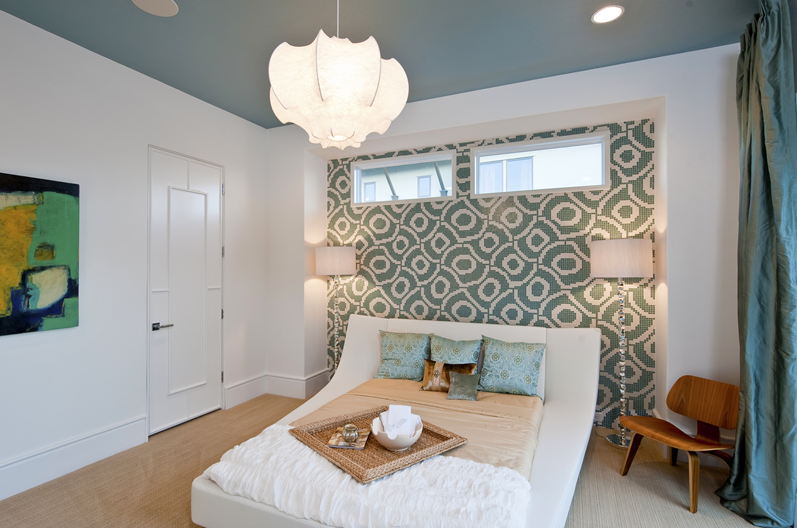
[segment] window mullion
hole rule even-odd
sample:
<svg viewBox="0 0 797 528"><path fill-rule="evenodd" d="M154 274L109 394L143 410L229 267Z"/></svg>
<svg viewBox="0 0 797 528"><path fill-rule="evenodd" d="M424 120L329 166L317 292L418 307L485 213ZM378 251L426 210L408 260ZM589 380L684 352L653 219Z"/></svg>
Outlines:
<svg viewBox="0 0 797 528"><path fill-rule="evenodd" d="M534 157L533 155L530 159L531 168L530 181L530 190L535 190L534 183Z"/></svg>

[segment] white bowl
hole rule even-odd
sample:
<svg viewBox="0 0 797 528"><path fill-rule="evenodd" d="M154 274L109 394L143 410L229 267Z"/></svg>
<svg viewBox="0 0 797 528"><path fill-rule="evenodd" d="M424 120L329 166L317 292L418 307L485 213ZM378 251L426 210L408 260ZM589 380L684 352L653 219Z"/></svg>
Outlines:
<svg viewBox="0 0 797 528"><path fill-rule="evenodd" d="M372 421L372 433L377 440L382 446L391 451L404 451L413 445L420 437L423 430L423 425L420 420L413 435L399 434L394 439L390 439L383 429L381 419L378 417Z"/></svg>

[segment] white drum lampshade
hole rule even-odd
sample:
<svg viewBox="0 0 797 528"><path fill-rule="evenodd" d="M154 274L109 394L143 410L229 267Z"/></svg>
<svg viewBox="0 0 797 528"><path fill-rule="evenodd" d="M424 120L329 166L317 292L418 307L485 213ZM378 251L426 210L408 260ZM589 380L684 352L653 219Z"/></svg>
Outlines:
<svg viewBox="0 0 797 528"><path fill-rule="evenodd" d="M626 239L598 240L590 243L590 260L591 276L601 278L649 278L653 276L652 241L648 239L624 238Z"/></svg>
<svg viewBox="0 0 797 528"><path fill-rule="evenodd" d="M406 104L408 93L408 81L405 71L395 59L383 60L376 40L371 36L365 42L353 43L346 39L328 36L321 30L311 45L295 47L284 42L275 49L269 62L270 102L275 115L283 123L293 122L303 128L309 135L309 140L325 148L333 146L343 149L349 146L358 147L370 132L384 133Z"/></svg>
<svg viewBox="0 0 797 528"><path fill-rule="evenodd" d="M320 247L316 248L316 271L317 275L337 276L338 275L352 275L356 273L356 256L354 247L344 246L333 246L329 247Z"/></svg>

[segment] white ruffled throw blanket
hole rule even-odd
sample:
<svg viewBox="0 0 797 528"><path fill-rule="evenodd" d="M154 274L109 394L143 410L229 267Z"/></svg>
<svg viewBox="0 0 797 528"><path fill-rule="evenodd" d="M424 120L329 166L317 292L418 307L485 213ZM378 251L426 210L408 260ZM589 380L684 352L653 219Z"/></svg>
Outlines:
<svg viewBox="0 0 797 528"><path fill-rule="evenodd" d="M522 475L510 469L453 457L437 456L368 484L361 484L289 434L290 426L273 425L257 436L227 452L220 461L207 469L203 476L212 480L226 493L245 497L274 507L297 518L314 520L329 526L345 528L414 527L446 528L483 527L525 527L527 506L530 499L529 483Z"/></svg>

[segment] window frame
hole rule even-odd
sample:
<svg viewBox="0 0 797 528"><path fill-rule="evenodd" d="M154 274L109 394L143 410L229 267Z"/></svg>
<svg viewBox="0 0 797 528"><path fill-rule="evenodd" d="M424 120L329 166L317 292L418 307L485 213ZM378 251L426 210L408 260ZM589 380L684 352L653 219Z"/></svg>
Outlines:
<svg viewBox="0 0 797 528"><path fill-rule="evenodd" d="M448 201L456 198L456 150L445 150L421 154L415 154L376 159L351 162L350 169L352 184L352 191L349 199L352 207L357 208L395 204L426 202ZM450 161L452 165L451 185L447 196L434 196L419 198L410 198L395 200L386 200L370 202L356 201L359 196L361 186L360 182L359 171L364 169L385 168L435 161ZM430 183L436 179L436 175L432 174L433 178ZM429 189L434 193L432 184Z"/></svg>
<svg viewBox="0 0 797 528"><path fill-rule="evenodd" d="M508 144L493 145L471 148L471 173L470 180L473 199L505 196L554 194L559 193L604 190L611 189L610 172L610 134L607 130L601 132L532 140ZM530 153L528 157L533 157L533 152L552 149L594 144L599 143L595 140L599 140L602 147L602 161L603 183L599 185L592 185L525 190L521 191L507 191L487 193L478 193L478 174L480 157L490 155L514 154L524 152ZM504 170L503 179L505 189L507 174Z"/></svg>

